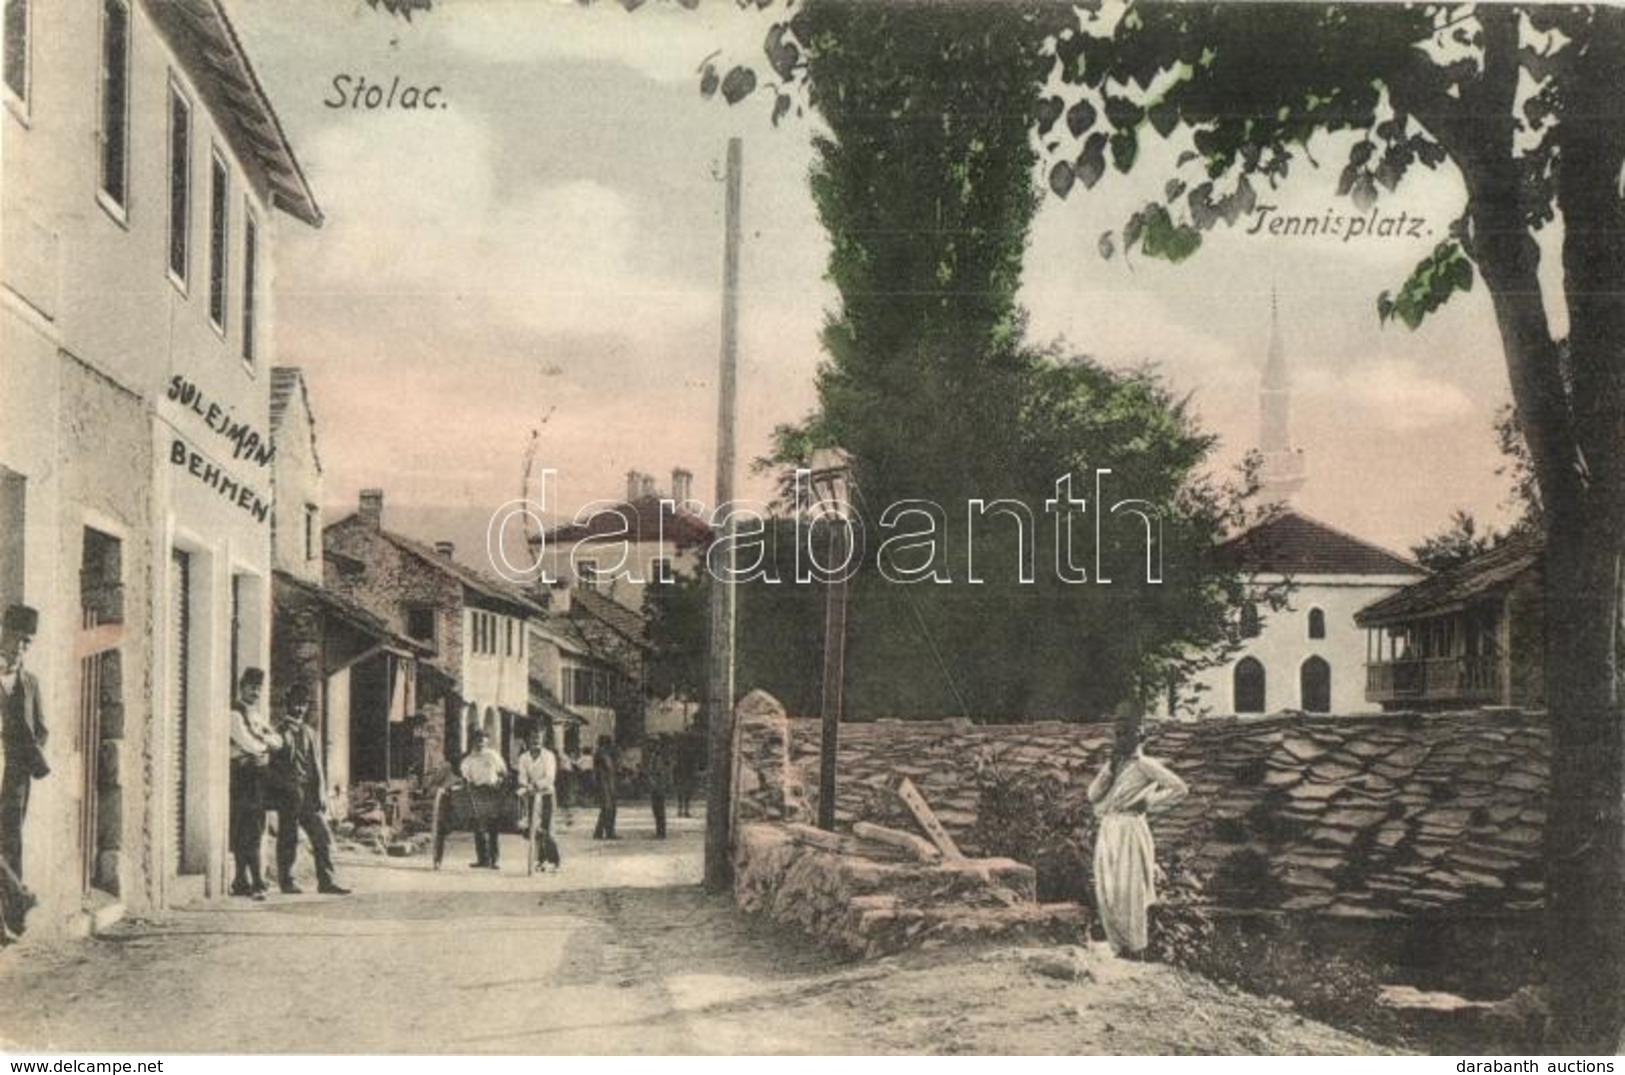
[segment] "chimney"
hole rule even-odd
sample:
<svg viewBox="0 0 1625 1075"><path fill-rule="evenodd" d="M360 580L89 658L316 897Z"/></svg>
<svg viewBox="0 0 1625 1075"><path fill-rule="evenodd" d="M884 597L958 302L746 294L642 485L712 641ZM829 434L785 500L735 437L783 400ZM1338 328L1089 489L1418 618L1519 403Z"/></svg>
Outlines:
<svg viewBox="0 0 1625 1075"><path fill-rule="evenodd" d="M655 479L652 475L644 474L640 476L640 489L639 493L641 497L653 497L657 495Z"/></svg>
<svg viewBox="0 0 1625 1075"><path fill-rule="evenodd" d="M691 500L693 475L689 470L680 467L672 469L671 476L671 499L680 506Z"/></svg>
<svg viewBox="0 0 1625 1075"><path fill-rule="evenodd" d="M362 520L372 529L376 530L381 528L384 496L384 490L377 488L370 488L361 490L359 500L359 514Z"/></svg>
<svg viewBox="0 0 1625 1075"><path fill-rule="evenodd" d="M626 502L637 500L641 490L641 474L635 470L628 470L626 474Z"/></svg>
<svg viewBox="0 0 1625 1075"><path fill-rule="evenodd" d="M442 540L434 543L434 549L440 555L449 560L454 559L455 547L454 542Z"/></svg>

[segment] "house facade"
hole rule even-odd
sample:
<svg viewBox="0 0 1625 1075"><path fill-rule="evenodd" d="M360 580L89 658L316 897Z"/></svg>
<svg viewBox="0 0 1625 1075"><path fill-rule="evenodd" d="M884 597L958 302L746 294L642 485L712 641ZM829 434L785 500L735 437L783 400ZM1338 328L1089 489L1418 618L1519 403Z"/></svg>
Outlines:
<svg viewBox="0 0 1625 1075"><path fill-rule="evenodd" d="M423 657L412 662L383 650L351 668L351 691L383 692L389 703L381 710L355 708L348 732L351 781L403 780L462 757L470 728L478 725L505 754L512 754L529 706L530 676L527 622L543 614L542 607L516 589L457 563L450 542L430 547L383 527L384 491L362 490L358 511L324 528L325 587L380 619L391 631L422 647ZM329 699L336 712L349 699Z"/></svg>
<svg viewBox="0 0 1625 1075"><path fill-rule="evenodd" d="M1214 713L1257 716L1289 710L1346 714L1375 710L1365 693L1366 634L1354 621L1358 610L1424 577L1425 571L1409 560L1289 509L1220 546L1219 559L1250 576L1255 598L1241 609L1236 628L1239 647L1225 662L1195 676L1201 708ZM1285 594L1285 606L1274 610L1266 598L1271 593Z"/></svg>
<svg viewBox="0 0 1625 1075"><path fill-rule="evenodd" d="M35 786L25 828L24 877L40 894L39 929L77 930L118 913L223 892L226 869L227 710L240 669L268 663L271 578L270 369L274 362L273 249L281 225L318 226L322 217L273 109L217 0L63 0L55 4L7 4L0 195L0 432L0 602L28 602L42 614L27 666L39 677L52 733L46 752L54 772Z"/></svg>
<svg viewBox="0 0 1625 1075"><path fill-rule="evenodd" d="M311 703L307 719L313 722L323 749L323 770L332 802L340 802L351 781L351 727L378 725L376 714L394 715L399 682L400 723L411 719L404 707L407 684L416 684L416 661L430 649L392 630L384 620L323 585L322 473L313 407L303 373L298 369L279 367L272 371L271 427L276 453L273 465L273 567L270 706L278 708L289 685L304 685Z"/></svg>
<svg viewBox="0 0 1625 1075"><path fill-rule="evenodd" d="M641 611L647 585L695 574L714 534L699 512L699 506L692 498L692 473L678 467L672 471L670 494L658 490L654 476L635 471L628 472L625 500L614 503L600 502L583 509L573 522L547 530L537 541L541 546L538 558L547 578L597 592L634 611Z"/></svg>
<svg viewBox="0 0 1625 1075"><path fill-rule="evenodd" d="M1460 565L1359 609L1355 622L1367 633L1366 699L1384 709L1462 709L1489 705L1539 708L1545 705L1544 664L1543 542L1537 534L1518 535Z"/></svg>

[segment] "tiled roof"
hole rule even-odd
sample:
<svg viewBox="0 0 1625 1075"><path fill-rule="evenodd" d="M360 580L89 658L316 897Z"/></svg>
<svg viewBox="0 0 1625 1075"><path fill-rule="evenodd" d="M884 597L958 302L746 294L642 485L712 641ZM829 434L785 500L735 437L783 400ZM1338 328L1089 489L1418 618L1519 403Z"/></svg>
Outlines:
<svg viewBox="0 0 1625 1075"><path fill-rule="evenodd" d="M1227 541L1219 547L1218 558L1227 565L1257 572L1287 575L1318 574L1353 575L1402 575L1423 576L1427 572L1414 562L1293 510L1288 509Z"/></svg>
<svg viewBox="0 0 1625 1075"><path fill-rule="evenodd" d="M356 603L331 590L277 569L274 574L274 586L293 590L322 605L327 611L336 616L352 628L404 652L425 656L433 653L433 647L398 634L380 617Z"/></svg>
<svg viewBox="0 0 1625 1075"><path fill-rule="evenodd" d="M310 403L308 389L301 369L296 367L273 367L271 371L270 428L273 435L280 434L290 404L296 390L310 420L312 432L310 448L313 461L318 472L322 470L315 433L316 422L313 409Z"/></svg>
<svg viewBox="0 0 1625 1075"><path fill-rule="evenodd" d="M1160 862L1199 880L1201 899L1221 906L1363 917L1522 912L1538 909L1543 899L1541 855L1549 777L1546 717L1515 712L1290 717L1152 724L1145 752L1169 764L1191 787L1189 798L1151 821ZM971 853L996 853L989 831L976 824L986 774L1001 770L1028 782L1058 778L1063 810L1087 813L1085 789L1106 757L1111 729L1101 724L967 725L945 721L842 725L839 755L839 808L842 819L870 816L893 775L910 776L956 840ZM817 787L818 721L795 720L791 755L809 787Z"/></svg>
<svg viewBox="0 0 1625 1075"><path fill-rule="evenodd" d="M544 540L561 543L594 542L652 542L663 540L675 542L679 547L704 546L713 539L713 531L699 516L687 511L678 510L671 500L655 496L646 496L605 509L591 516L585 524L568 523L548 531Z"/></svg>
<svg viewBox="0 0 1625 1075"><path fill-rule="evenodd" d="M386 540L426 562L434 568L452 576L468 588L488 598L516 607L531 615L542 615L545 610L533 599L515 587L490 577L458 563L450 557L443 555L431 547L391 531L381 529L377 532Z"/></svg>
<svg viewBox="0 0 1625 1075"><path fill-rule="evenodd" d="M1477 599L1497 594L1508 588L1524 573L1537 567L1543 562L1544 542L1538 532L1516 536L1456 567L1410 586L1371 604L1356 612L1356 623L1362 627L1381 627L1426 616L1440 615L1463 607Z"/></svg>
<svg viewBox="0 0 1625 1075"><path fill-rule="evenodd" d="M648 646L648 621L643 615L610 598L585 587L579 587L571 591L572 601L572 615L580 614L603 624L627 641L640 646Z"/></svg>
<svg viewBox="0 0 1625 1075"><path fill-rule="evenodd" d="M308 225L319 226L324 217L276 114L223 7L220 0L165 0L144 5L192 74L241 159L256 164L271 192L272 203Z"/></svg>

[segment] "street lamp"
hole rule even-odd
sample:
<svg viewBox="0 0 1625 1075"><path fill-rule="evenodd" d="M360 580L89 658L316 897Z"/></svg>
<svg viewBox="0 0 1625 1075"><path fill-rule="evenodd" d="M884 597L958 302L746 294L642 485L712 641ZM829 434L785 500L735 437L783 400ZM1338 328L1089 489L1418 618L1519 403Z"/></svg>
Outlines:
<svg viewBox="0 0 1625 1075"><path fill-rule="evenodd" d="M810 479L817 498L818 516L830 519L830 575L827 582L822 698L818 827L828 831L834 831L836 807L836 761L843 695L846 606L846 560L850 554L847 543L848 534L850 471L849 457L841 449L828 448L815 450L810 461Z"/></svg>

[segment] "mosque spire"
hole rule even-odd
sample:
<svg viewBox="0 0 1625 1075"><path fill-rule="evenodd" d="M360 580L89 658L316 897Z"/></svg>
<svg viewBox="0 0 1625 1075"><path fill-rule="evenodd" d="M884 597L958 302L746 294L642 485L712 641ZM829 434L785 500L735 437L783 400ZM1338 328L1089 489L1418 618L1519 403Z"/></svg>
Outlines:
<svg viewBox="0 0 1625 1075"><path fill-rule="evenodd" d="M1281 336L1277 293L1272 285L1270 309L1270 338L1260 386L1260 413L1261 423L1259 445L1263 458L1262 478L1264 502L1288 501L1306 480L1305 461L1301 450L1294 448L1291 437L1291 380Z"/></svg>

